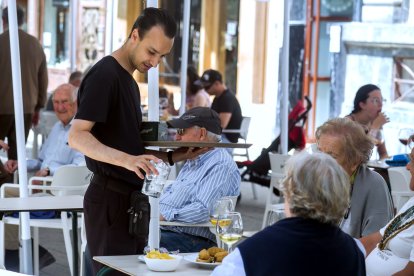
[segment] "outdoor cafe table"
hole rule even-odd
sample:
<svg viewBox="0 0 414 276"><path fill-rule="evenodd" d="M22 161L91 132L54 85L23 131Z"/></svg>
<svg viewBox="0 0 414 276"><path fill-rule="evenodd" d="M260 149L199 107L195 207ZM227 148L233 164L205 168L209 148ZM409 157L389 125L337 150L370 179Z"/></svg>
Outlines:
<svg viewBox="0 0 414 276"><path fill-rule="evenodd" d="M77 195L70 195L72 196L40 197L12 198L4 198L0 199L0 219L2 219L5 213L14 212L46 211L66 211L71 212L74 219L72 219L72 229L77 229L77 211L83 211L83 196ZM75 276L79 274L78 255L78 235L77 231L72 231L73 243L73 270Z"/></svg>
<svg viewBox="0 0 414 276"><path fill-rule="evenodd" d="M119 256L97 256L93 257L94 260L123 273L133 276L140 275L140 276L169 275L189 276L200 275L209 275L213 272L211 268L205 268L201 267L197 264L191 263L183 259L177 269L173 272L157 272L149 270L145 263L139 260L138 259L139 255L121 255ZM183 253L182 256L187 254Z"/></svg>

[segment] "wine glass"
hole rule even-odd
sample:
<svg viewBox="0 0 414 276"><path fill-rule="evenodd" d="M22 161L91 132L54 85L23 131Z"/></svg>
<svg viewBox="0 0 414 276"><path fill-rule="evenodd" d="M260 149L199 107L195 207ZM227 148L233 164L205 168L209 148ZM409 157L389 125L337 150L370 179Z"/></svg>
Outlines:
<svg viewBox="0 0 414 276"><path fill-rule="evenodd" d="M408 128L403 128L399 130L398 138L401 143L405 146L409 146L409 140L413 140L409 138L414 134L414 129Z"/></svg>
<svg viewBox="0 0 414 276"><path fill-rule="evenodd" d="M243 225L241 215L239 212L229 212L218 216L216 226L216 230L219 237L221 241L227 244L229 254L232 250L232 245L234 244L242 238L243 230Z"/></svg>
<svg viewBox="0 0 414 276"><path fill-rule="evenodd" d="M230 198L226 197L223 197L215 201L210 209L210 221L214 227L215 225L216 227L216 223L219 216L220 215L230 212L234 211L234 206L233 202Z"/></svg>
<svg viewBox="0 0 414 276"><path fill-rule="evenodd" d="M407 145L409 149L410 150L414 148L414 134L413 134L409 137Z"/></svg>

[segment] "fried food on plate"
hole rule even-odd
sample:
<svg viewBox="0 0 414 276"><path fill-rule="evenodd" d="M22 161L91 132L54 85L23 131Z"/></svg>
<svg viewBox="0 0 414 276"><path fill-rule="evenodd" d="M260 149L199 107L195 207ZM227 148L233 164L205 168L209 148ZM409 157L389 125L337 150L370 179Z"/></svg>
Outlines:
<svg viewBox="0 0 414 276"><path fill-rule="evenodd" d="M224 249L216 247L212 247L208 249L208 252L210 256L214 257L216 253L225 251Z"/></svg>
<svg viewBox="0 0 414 276"><path fill-rule="evenodd" d="M175 259L172 257L167 253L161 253L157 250L152 250L146 254L146 257L150 259Z"/></svg>
<svg viewBox="0 0 414 276"><path fill-rule="evenodd" d="M225 250L221 248L216 247L212 247L210 248L201 250L197 259L196 258L196 262L210 263L221 262L224 258L224 257L228 255L228 252Z"/></svg>
<svg viewBox="0 0 414 276"><path fill-rule="evenodd" d="M217 262L222 262L222 261L228 254L228 252L226 251L220 251L222 252L217 252L214 257L216 263Z"/></svg>
<svg viewBox="0 0 414 276"><path fill-rule="evenodd" d="M205 249L204 249L200 251L199 254L199 259L204 260L209 260L211 256L210 256L209 252Z"/></svg>

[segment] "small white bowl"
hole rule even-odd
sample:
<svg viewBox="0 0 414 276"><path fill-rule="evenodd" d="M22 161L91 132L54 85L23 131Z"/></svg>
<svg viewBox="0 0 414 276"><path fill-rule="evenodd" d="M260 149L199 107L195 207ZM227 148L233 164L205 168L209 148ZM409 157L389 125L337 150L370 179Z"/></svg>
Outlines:
<svg viewBox="0 0 414 276"><path fill-rule="evenodd" d="M174 259L157 259L147 258L145 255L144 258L145 262L149 269L155 271L165 272L170 271L175 271L179 265L183 257L178 255L169 255Z"/></svg>

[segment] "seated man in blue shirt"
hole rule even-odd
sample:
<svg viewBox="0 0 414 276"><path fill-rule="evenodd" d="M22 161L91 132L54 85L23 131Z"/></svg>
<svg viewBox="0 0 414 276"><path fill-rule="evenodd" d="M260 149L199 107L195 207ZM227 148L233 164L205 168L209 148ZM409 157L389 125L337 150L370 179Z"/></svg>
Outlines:
<svg viewBox="0 0 414 276"><path fill-rule="evenodd" d="M234 161L224 148L215 148L206 153L186 162L180 171L175 181L166 188L160 199L160 220L173 221L192 224L207 222L209 218L209 208L218 199L225 196L238 196L240 192L240 174ZM170 127L177 128L176 140L186 142L219 142L221 137L220 117L214 110L206 107L196 107L186 112L179 118L166 122ZM182 252L196 252L215 245L215 235L211 233L208 227L190 227L162 226L161 231L161 237L160 246L172 250L178 249Z"/></svg>
<svg viewBox="0 0 414 276"><path fill-rule="evenodd" d="M76 100L77 94L77 88L70 84L63 84L56 88L52 96L54 109L54 110L59 120L52 129L48 137L41 148L38 159L27 160L27 170L35 172L35 176L44 176L53 175L57 168L64 165L80 165L86 163L83 154L69 147L67 142L68 138L68 134L71 124L72 119L76 113L77 109L77 104ZM6 162L6 169L11 173L17 169L17 160L10 160Z"/></svg>
<svg viewBox="0 0 414 276"><path fill-rule="evenodd" d="M53 104L55 113L59 120L52 129L48 137L42 146L39 154L39 158L34 160L28 160L27 165L28 171L34 171L36 176L44 176L53 175L58 167L65 165L81 165L85 163L84 155L73 149L67 144L68 134L71 124L72 119L76 113L77 109L77 88L70 84L62 84L53 92ZM10 225L6 225L5 236L6 258L6 267L13 270L18 268L18 250L19 246L18 231L18 226ZM41 268L54 262L54 258L47 250L40 246L40 256L39 264ZM11 173L17 169L17 160L8 160L5 165L5 169ZM10 197L19 196L19 190L15 189L6 189L6 196Z"/></svg>

